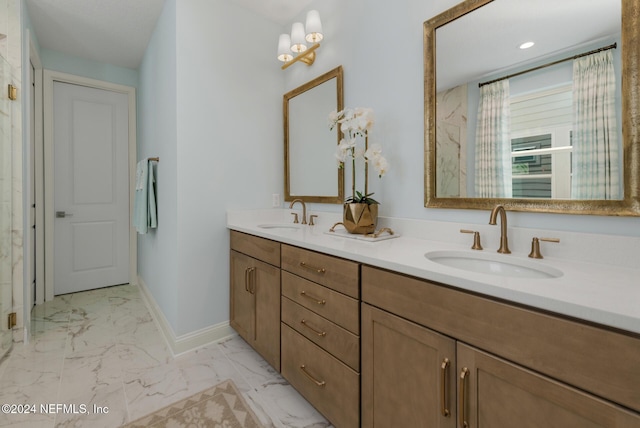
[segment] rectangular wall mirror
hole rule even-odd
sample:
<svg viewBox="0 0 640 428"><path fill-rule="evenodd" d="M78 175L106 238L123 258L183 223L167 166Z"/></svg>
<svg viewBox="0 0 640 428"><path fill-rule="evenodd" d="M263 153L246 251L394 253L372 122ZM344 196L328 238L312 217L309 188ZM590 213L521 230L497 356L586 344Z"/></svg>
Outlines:
<svg viewBox="0 0 640 428"><path fill-rule="evenodd" d="M285 164L285 201L300 199L306 202L331 203L342 204L344 199L344 178L343 170L338 168L334 154L340 139L339 129L328 130L328 117L331 111L343 109L343 70L340 66L285 94L283 100Z"/></svg>
<svg viewBox="0 0 640 428"><path fill-rule="evenodd" d="M566 0L560 8L555 0L467 0L424 22L425 137L425 207L488 209L499 203L509 210L604 215L640 215L639 83L640 0ZM594 64L601 68L604 62L609 72L606 76L587 74L584 70ZM598 90L597 102L581 94ZM606 111L604 115L585 114L581 111ZM528 50L519 47L525 42L535 42Z"/></svg>

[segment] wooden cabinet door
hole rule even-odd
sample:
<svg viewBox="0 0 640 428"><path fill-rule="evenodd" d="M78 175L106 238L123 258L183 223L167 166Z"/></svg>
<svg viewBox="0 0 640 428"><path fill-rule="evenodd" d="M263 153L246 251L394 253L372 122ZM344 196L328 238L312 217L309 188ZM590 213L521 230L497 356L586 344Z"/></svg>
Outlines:
<svg viewBox="0 0 640 428"><path fill-rule="evenodd" d="M456 372L455 355L455 340L366 304L362 304L362 372L362 426L383 428L394 427L430 428L435 427L455 428L455 376Z"/></svg>
<svg viewBox="0 0 640 428"><path fill-rule="evenodd" d="M249 288L255 299L255 317L253 341L253 346L267 361L271 366L280 372L280 317L281 273L279 268L257 260L253 260L253 269L249 273Z"/></svg>
<svg viewBox="0 0 640 428"><path fill-rule="evenodd" d="M230 324L247 342L252 343L254 332L254 313L255 299L249 288L249 280L250 270L253 265L253 259L241 253L231 250L230 255Z"/></svg>
<svg viewBox="0 0 640 428"><path fill-rule="evenodd" d="M511 363L458 342L457 351L458 383L458 426L472 428L497 428L515 426L522 428L563 428L572 427L589 428L593 427L628 428L640 426L640 416L608 402Z"/></svg>
<svg viewBox="0 0 640 428"><path fill-rule="evenodd" d="M230 299L231 303L230 314L230 325L259 353L275 368L280 371L280 269L238 252L230 250L230 274L231 278Z"/></svg>

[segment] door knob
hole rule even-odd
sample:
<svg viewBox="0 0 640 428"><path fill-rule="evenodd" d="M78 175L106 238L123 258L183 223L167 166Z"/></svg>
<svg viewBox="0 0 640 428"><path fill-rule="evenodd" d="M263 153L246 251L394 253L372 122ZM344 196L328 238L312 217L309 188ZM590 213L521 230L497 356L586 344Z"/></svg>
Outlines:
<svg viewBox="0 0 640 428"><path fill-rule="evenodd" d="M68 217L74 215L71 213L67 213L64 211L56 211L56 218L63 218Z"/></svg>

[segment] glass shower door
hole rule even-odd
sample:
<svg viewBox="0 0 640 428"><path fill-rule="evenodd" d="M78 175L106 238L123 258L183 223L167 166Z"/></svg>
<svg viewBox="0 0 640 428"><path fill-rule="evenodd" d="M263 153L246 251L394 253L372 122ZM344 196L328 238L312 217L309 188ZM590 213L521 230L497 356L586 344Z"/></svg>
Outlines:
<svg viewBox="0 0 640 428"><path fill-rule="evenodd" d="M8 97L8 85L11 81L11 65L0 55L0 359L8 352L12 344L12 331L8 325L8 318L12 308L12 142L11 101Z"/></svg>

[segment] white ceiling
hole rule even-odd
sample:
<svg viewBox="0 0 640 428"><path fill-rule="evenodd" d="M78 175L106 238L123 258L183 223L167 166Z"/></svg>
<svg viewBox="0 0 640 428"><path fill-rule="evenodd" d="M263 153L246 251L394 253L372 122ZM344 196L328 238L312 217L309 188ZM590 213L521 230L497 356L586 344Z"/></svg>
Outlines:
<svg viewBox="0 0 640 428"><path fill-rule="evenodd" d="M100 61L119 66L134 69L138 68L163 7L165 0L26 0L29 13L40 47L87 59ZM242 6L276 23L284 25L301 12L310 4L312 0L233 0Z"/></svg>
<svg viewBox="0 0 640 428"><path fill-rule="evenodd" d="M237 3L246 8L255 12L271 21L281 25L291 24L292 20L300 13L308 8L312 1L313 0L233 0Z"/></svg>
<svg viewBox="0 0 640 428"><path fill-rule="evenodd" d="M493 2L436 30L436 39L438 91L456 86L462 83L484 78L517 67L546 61L559 55L569 56L592 49L608 44L621 33L621 2L616 0L510 0ZM521 51L517 46L526 41L535 41L534 47Z"/></svg>
<svg viewBox="0 0 640 428"><path fill-rule="evenodd" d="M551 28L544 27L541 35L536 36L539 43L516 62L526 61L526 56L545 56L558 49L555 43L542 43L570 37L573 42L596 39L604 34L610 34L611 26L619 25L620 0L588 0L589 8L584 0L511 0L507 2L495 2L520 12L517 19L505 12L493 10L494 4L484 7L488 16L473 24L463 19L459 20L461 25L448 25L451 29L456 28L454 37L448 37L439 29L438 46L438 59L445 57L461 60L462 64L449 63L445 73L438 73L438 86L450 87L445 84L466 81L495 69L495 64L502 60L494 58L500 55L507 57L508 63L514 63L510 53L521 37L514 34L516 30L523 30L531 36L542 27L538 23L544 21L541 10L551 14L555 23ZM138 68L163 7L165 0L25 0L41 48L58 51L83 58L100 61L123 67L134 69ZM277 24L286 25L308 8L313 0L229 0ZM461 44L460 40L471 41L493 41L489 45L494 47L489 55L478 55L479 49L472 44ZM456 75L451 70L463 70L465 75ZM528 10L533 4L537 7L536 11ZM491 67L485 64L486 59L491 61ZM466 35L460 36L460 31L466 31ZM492 39L495 30L499 35ZM481 16L476 13L468 16Z"/></svg>

